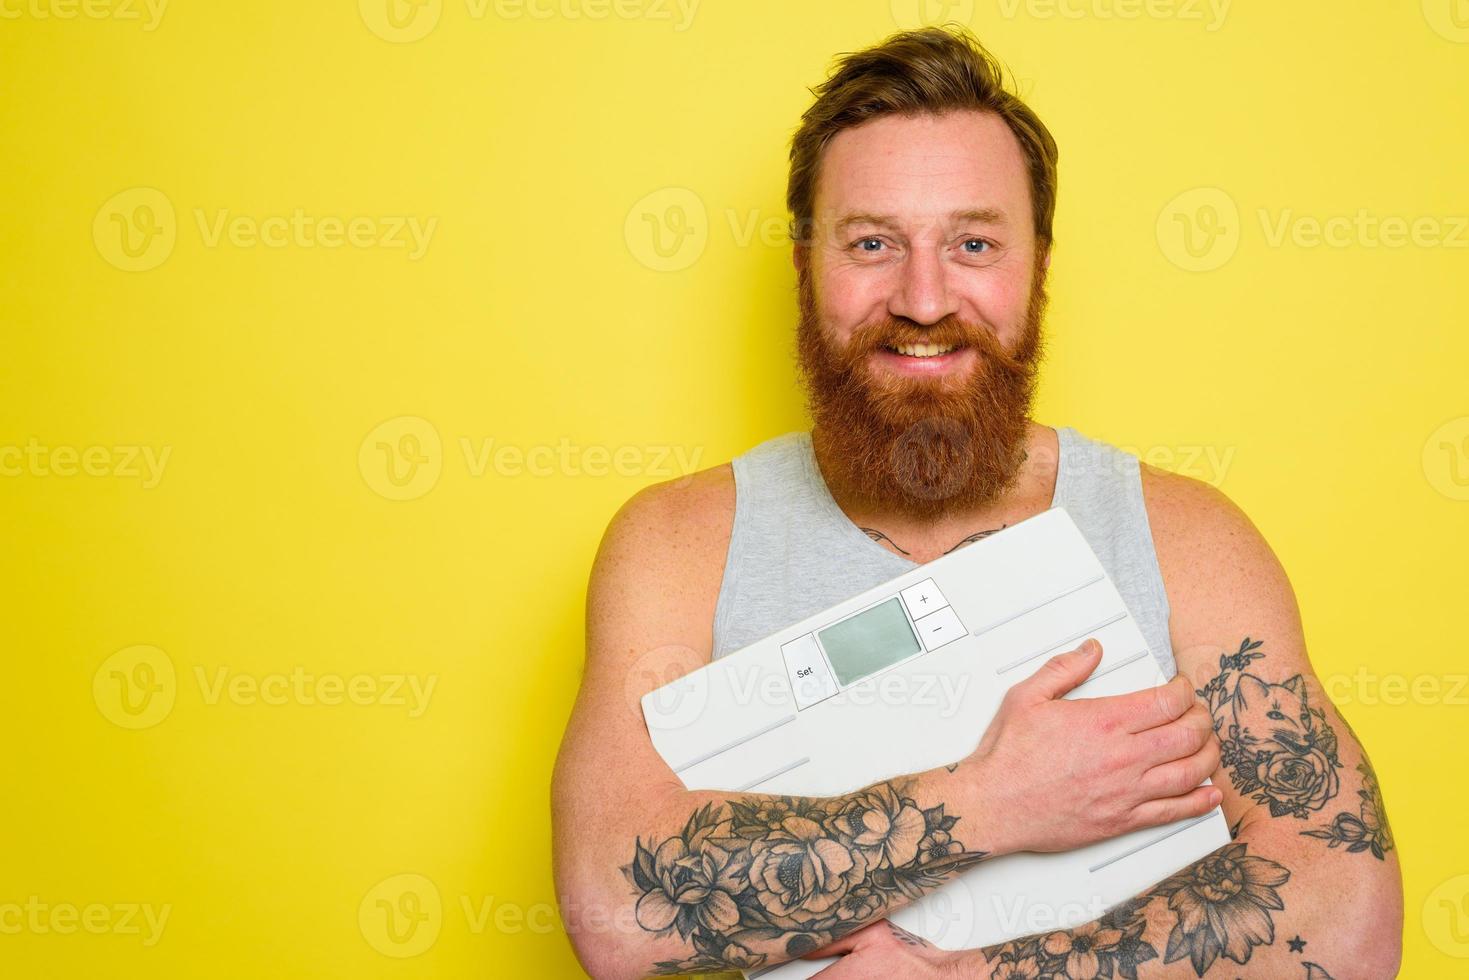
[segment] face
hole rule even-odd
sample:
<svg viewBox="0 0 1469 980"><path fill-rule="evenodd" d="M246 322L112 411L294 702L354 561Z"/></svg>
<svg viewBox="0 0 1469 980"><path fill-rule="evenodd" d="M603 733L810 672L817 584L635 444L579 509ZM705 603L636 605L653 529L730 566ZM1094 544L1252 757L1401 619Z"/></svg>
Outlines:
<svg viewBox="0 0 1469 980"><path fill-rule="evenodd" d="M1028 171L1018 141L998 115L955 111L941 116L883 117L839 133L829 144L822 164L810 243L795 250L802 310L798 346L817 431L847 490L881 504L925 516L993 500L1011 483L1022 461L1040 348L1047 256L1039 252L1032 222Z"/></svg>

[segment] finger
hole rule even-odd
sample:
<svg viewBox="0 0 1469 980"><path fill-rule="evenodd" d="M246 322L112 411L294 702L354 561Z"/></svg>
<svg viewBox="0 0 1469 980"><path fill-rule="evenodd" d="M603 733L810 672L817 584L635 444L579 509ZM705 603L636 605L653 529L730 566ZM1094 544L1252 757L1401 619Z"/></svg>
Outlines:
<svg viewBox="0 0 1469 980"><path fill-rule="evenodd" d="M1142 746L1141 762L1148 767L1191 756L1214 739L1214 722L1207 709L1201 704L1196 703L1175 721L1136 734L1137 744Z"/></svg>
<svg viewBox="0 0 1469 980"><path fill-rule="evenodd" d="M1016 685L1011 691L1019 691L1023 697L1034 701L1053 700L1069 692L1089 676L1100 661L1102 650L1100 642L1093 638L1088 638L1078 648L1049 658L1034 675Z"/></svg>
<svg viewBox="0 0 1469 980"><path fill-rule="evenodd" d="M829 944L803 956L802 959L813 959L831 956L844 955L873 940L879 926L886 930L886 919L879 919L838 939Z"/></svg>
<svg viewBox="0 0 1469 980"><path fill-rule="evenodd" d="M1147 771L1139 781L1139 787L1144 799L1169 798L1179 796L1198 786L1217 770L1220 758L1220 748L1217 740L1210 738L1191 756L1155 766Z"/></svg>
<svg viewBox="0 0 1469 980"><path fill-rule="evenodd" d="M811 976L825 980L861 980L870 975L869 968L871 964L863 965L860 961L863 957L843 956L832 961L830 965L820 970Z"/></svg>
<svg viewBox="0 0 1469 980"><path fill-rule="evenodd" d="M1191 683L1181 675L1176 675L1173 679L1162 685L1124 694L1093 698L1077 698L1074 703L1084 704L1090 703L1113 715L1126 732L1136 733L1172 722L1184 714L1196 701Z"/></svg>
<svg viewBox="0 0 1469 980"><path fill-rule="evenodd" d="M1157 826L1203 815L1214 809L1222 798L1219 788L1206 784L1178 797L1148 801L1135 808L1132 814L1134 829Z"/></svg>

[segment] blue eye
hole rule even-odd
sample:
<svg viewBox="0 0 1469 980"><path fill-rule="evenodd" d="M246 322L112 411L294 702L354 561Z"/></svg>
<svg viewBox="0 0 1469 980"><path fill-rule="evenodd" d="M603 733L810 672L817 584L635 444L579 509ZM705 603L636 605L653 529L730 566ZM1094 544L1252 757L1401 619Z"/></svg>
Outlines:
<svg viewBox="0 0 1469 980"><path fill-rule="evenodd" d="M979 249L969 249L968 246L973 245L984 246L984 250L992 249L992 244L986 240L977 238L972 238L965 241L964 245L969 254L983 254L983 251Z"/></svg>
<svg viewBox="0 0 1469 980"><path fill-rule="evenodd" d="M880 246L882 245L881 240L875 237L867 237L859 240L853 244L861 251L873 252L877 250L862 247L870 243Z"/></svg>

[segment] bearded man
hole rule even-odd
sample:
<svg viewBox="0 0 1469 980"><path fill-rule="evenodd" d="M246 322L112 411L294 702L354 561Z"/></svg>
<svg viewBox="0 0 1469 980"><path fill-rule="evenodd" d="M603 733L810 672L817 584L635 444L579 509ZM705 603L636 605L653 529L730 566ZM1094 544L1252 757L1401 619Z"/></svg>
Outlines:
<svg viewBox="0 0 1469 980"><path fill-rule="evenodd" d="M1401 880L1378 784L1364 750L1311 671L1292 587L1268 544L1241 510L1211 485L1156 469L1069 426L1042 426L1029 417L1039 368L1056 195L1056 144L1037 116L1006 87L998 62L965 30L925 28L841 58L793 137L788 193L799 304L797 346L813 427L767 440L726 464L639 492L611 520L590 576L585 673L554 774L555 871L564 922L582 966L595 978L762 968L812 953L841 956L821 977L1232 977L1242 972L1268 977L1393 977L1400 959ZM1170 682L1138 696L1064 699L1100 662L1095 640L1057 657L1010 691L974 754L954 764L828 798L685 790L652 748L637 701L648 690L973 541L1058 505L1066 508L1109 573ZM1058 851L1208 812L1222 801L1234 841L1092 922L975 951L937 950L886 922L885 916L975 860L1021 851ZM1283 704L1301 716L1278 723L1312 731L1310 745L1239 731L1238 717L1273 726ZM875 886L922 865L941 869L903 890Z"/></svg>

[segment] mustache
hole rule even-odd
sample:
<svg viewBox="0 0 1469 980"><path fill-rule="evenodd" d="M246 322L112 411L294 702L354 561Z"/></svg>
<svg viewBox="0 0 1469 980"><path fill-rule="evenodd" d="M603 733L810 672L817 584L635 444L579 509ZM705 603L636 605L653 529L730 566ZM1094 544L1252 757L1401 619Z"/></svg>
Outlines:
<svg viewBox="0 0 1469 980"><path fill-rule="evenodd" d="M849 364L856 364L877 350L909 344L935 344L941 346L973 347L986 359L1005 369L1016 370L1023 366L1001 343L995 333L982 323L966 321L951 314L929 326L922 326L910 320L890 317L864 325L854 330L845 347L845 358Z"/></svg>

